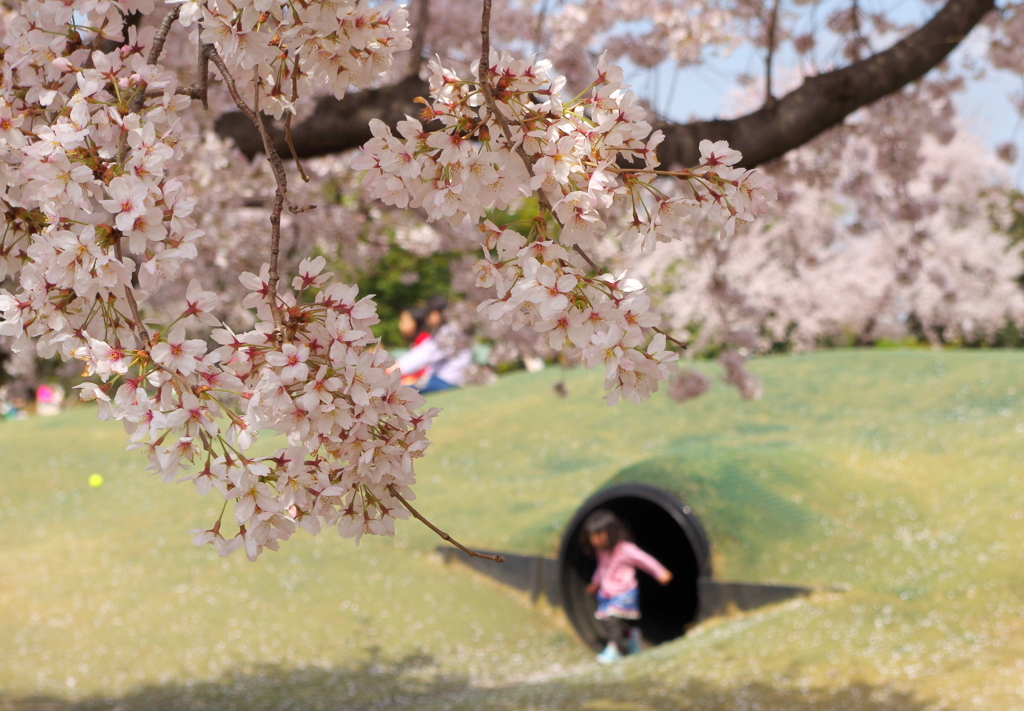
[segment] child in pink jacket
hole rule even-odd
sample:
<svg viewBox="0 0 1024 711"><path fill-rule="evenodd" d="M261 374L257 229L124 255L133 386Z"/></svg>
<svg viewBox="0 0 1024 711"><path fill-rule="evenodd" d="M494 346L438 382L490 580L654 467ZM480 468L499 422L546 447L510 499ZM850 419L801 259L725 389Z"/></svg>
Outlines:
<svg viewBox="0 0 1024 711"><path fill-rule="evenodd" d="M593 549L597 562L597 568L587 589L588 594L596 594L598 603L595 617L603 621L609 640L608 645L597 657L598 662L610 664L628 653L627 638L630 634L629 620L640 619L638 587L635 569L639 568L666 586L672 579L672 573L655 559L630 541L626 526L610 511L600 508L589 515L583 525L586 540Z"/></svg>

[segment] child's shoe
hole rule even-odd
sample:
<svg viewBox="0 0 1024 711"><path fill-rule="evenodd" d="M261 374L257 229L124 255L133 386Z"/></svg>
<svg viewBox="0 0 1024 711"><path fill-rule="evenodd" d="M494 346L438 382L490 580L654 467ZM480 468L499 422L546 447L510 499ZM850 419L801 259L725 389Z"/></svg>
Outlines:
<svg viewBox="0 0 1024 711"><path fill-rule="evenodd" d="M623 656L616 645L612 642L609 642L603 651L597 655L596 660L602 664L612 664L620 660Z"/></svg>
<svg viewBox="0 0 1024 711"><path fill-rule="evenodd" d="M642 634L640 628L635 626L631 626L627 644L627 653L631 655L639 653L642 648Z"/></svg>

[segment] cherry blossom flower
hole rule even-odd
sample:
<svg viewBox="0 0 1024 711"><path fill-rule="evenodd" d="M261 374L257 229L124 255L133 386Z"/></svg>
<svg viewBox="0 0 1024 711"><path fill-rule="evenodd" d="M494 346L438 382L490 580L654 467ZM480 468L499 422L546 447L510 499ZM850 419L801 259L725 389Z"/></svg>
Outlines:
<svg viewBox="0 0 1024 711"><path fill-rule="evenodd" d="M166 339L154 346L150 354L154 361L165 367L170 371L185 376L189 376L195 371L199 363L197 357L206 353L206 345L202 340L196 339L189 340L185 338L185 331L183 327L177 326L167 335Z"/></svg>

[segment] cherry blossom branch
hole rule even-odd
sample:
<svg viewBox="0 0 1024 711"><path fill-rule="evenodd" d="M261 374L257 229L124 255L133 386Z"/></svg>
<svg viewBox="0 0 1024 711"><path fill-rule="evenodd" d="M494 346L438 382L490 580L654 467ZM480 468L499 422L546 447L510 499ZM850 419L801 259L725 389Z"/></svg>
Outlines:
<svg viewBox="0 0 1024 711"><path fill-rule="evenodd" d="M393 512L403 514L379 477L399 488L416 484L406 452L420 453L430 444L425 435L437 411L418 412L424 400L385 371L393 362L371 332L377 318L372 300L325 272L324 257L302 259L292 321L283 307L294 291L269 280L270 264L238 276L249 292L240 306L255 309L259 324L239 337L213 314L221 300L192 279L185 292L183 309L147 333L140 312L143 294L157 294L195 252L202 233L192 216L195 191L172 146L180 140L179 114L189 102L176 100L175 93L203 98L211 81L208 63L214 62L238 107L268 144L259 102L284 98L267 91L266 80L281 59L280 36L298 37L288 51L308 62L309 72L338 92L373 79L333 70L354 53L368 66L387 68L393 53L405 45L406 22L391 21L379 7L351 7L351 25L369 30L369 36L314 54L326 37L337 37L337 18L328 13L305 21L297 12L222 14L215 3L188 3L156 18L160 29L139 58L136 39L87 54L79 36L52 44L67 33L64 14L48 9L46 0L30 0L0 40L0 54L17 46L19 66L6 67L0 93L5 187L25 196L0 238L0 269L18 283L18 294L0 286L0 327L15 337L16 350L33 337L47 338L64 359L78 359L98 381L81 384L82 399L96 401L100 418L120 420L149 457L149 469L169 483L191 469L197 493L223 493L222 514L210 529L195 532L195 544L211 543L221 556L243 547L249 560L278 547L301 526L314 535L329 521L345 537L394 533ZM199 8L223 29L244 34L249 43L202 46L195 85L183 89L160 58L174 23L194 24ZM74 25L104 39L111 28L135 25L142 14L126 10L147 3L127 0L117 3L77 2ZM277 185L273 222L273 260L278 257L281 213L289 205L282 152L268 156ZM290 433L288 445L271 456L246 456L261 429L268 428ZM238 92L250 90L227 69L242 66L256 74L256 101L247 105ZM227 540L220 532L225 508L232 499L238 533ZM221 347L185 334L193 319L214 328L210 338ZM313 429L303 428L293 416L298 406L308 408ZM314 408L300 400L314 382L322 404ZM281 384L270 398L256 397L268 377ZM359 457L374 448L372 478L365 475ZM60 183L54 191L23 190L33 182ZM352 398L354 386L375 393L372 399ZM321 495L324 478L336 483L331 494ZM70 165L62 181L52 171ZM387 444L372 438L386 431Z"/></svg>
<svg viewBox="0 0 1024 711"><path fill-rule="evenodd" d="M151 65L156 63L162 52L166 39L173 24L178 18L182 7L182 4L177 4L165 15L154 36L153 43L146 62Z"/></svg>
<svg viewBox="0 0 1024 711"><path fill-rule="evenodd" d="M367 171L363 183L373 196L403 209L424 209L431 220L445 218L453 224L467 216L482 221L485 256L474 264L477 287L495 287L495 298L484 301L477 310L491 320L519 319L547 337L550 348L577 346L585 367L604 367L606 397L611 404L623 397L638 404L669 377L678 354L667 350L668 334L650 329L661 321L651 310L651 297L637 280L607 274L590 255L608 229L604 212L618 202L633 205L633 219L621 235L626 251L641 240L643 252L651 252L658 242L676 240L697 213L729 233L763 213L776 194L762 175L733 166L742 158L725 143L701 142L699 168L665 174L689 183L692 191L671 198L636 171L610 169L623 154L640 156L646 169L654 170L660 135L652 133L634 94L624 89L621 69L601 59L596 82L568 103L555 93L563 80L550 76L545 62L528 66L506 53L489 52L490 0L485 0L481 26L482 57L474 78L462 81L454 71L431 62L431 86L456 86L456 92L433 91L423 116L441 119L433 130L410 118L400 131L409 141L397 140L381 121L372 125L374 136L353 162L354 169ZM486 220L487 209L476 200L486 180L497 209L504 209L520 195L519 186L527 180L538 196L541 214L529 220L529 233ZM386 178L395 162L411 159L419 164L415 177L402 180L400 186ZM492 140L473 144L470 138L486 126ZM529 150L519 137L530 134ZM549 222L561 227L549 234ZM499 89L489 83L500 76Z"/></svg>
<svg viewBox="0 0 1024 711"><path fill-rule="evenodd" d="M150 336L143 322L138 304L131 284L125 284L125 291L126 297L135 322L135 326L139 336L141 336L143 348L148 348L150 345ZM115 256L119 262L124 263L123 253L120 235L114 242Z"/></svg>
<svg viewBox="0 0 1024 711"><path fill-rule="evenodd" d="M490 39L489 34L490 22L491 0L484 0L481 24L481 57L478 69L478 81L489 109L499 123L507 141L511 146L513 142L511 130L497 106L489 82L489 69ZM597 274L604 272L595 262L579 245L575 244L572 248L589 266ZM521 157L529 171L533 173L534 162L520 142L515 148L516 153ZM687 348L687 344L671 336L655 325L652 330L684 350ZM543 191L539 191L537 195L541 208L547 211L558 222L551 205ZM646 172L681 178L683 173L690 174L689 170L673 172L649 169L640 172ZM774 31L775 15L778 10L778 3L776 2L772 18L772 38L774 42ZM611 172L622 173L627 172L610 167Z"/></svg>
<svg viewBox="0 0 1024 711"><path fill-rule="evenodd" d="M154 36L152 45L146 62L151 65L156 64L162 52L166 39L171 27L178 17L181 10L181 4L174 6L163 18ZM138 113L142 108L146 98L146 87L144 82L129 104L129 113Z"/></svg>
<svg viewBox="0 0 1024 711"><path fill-rule="evenodd" d="M483 0L483 6L481 24L481 55L478 70L478 81L488 107L498 122L510 146L513 144L513 136L504 115L498 110L489 81L490 27L491 0ZM531 162L520 145L517 151L526 162L527 167L531 167Z"/></svg>
<svg viewBox="0 0 1024 711"><path fill-rule="evenodd" d="M484 0L481 23L481 57L478 69L478 81L485 98L488 108L495 117L510 147L514 144L512 133L507 121L498 108L489 82L490 26L491 0ZM521 141L514 148L515 153L521 158L529 171L533 172L534 161L526 152ZM541 208L553 214L552 206L543 191L538 191L537 196Z"/></svg>
<svg viewBox="0 0 1024 711"><path fill-rule="evenodd" d="M653 326L650 328L655 332L664 336L670 342L678 346L683 350L688 350L688 344L673 337L659 327Z"/></svg>
<svg viewBox="0 0 1024 711"><path fill-rule="evenodd" d="M573 251L574 251L583 258L595 273L601 273L602 271L598 266L585 252L578 244L573 246Z"/></svg>
<svg viewBox="0 0 1024 711"><path fill-rule="evenodd" d="M497 554L491 555L477 552L462 545L448 534L442 531L433 524L415 509L398 491L394 485L388 485L387 489L391 495L397 499L415 518L427 526L443 540L455 546L470 557L475 557L487 559L499 563L505 562L504 556Z"/></svg>
<svg viewBox="0 0 1024 711"><path fill-rule="evenodd" d="M176 93L188 96L193 99L197 99L201 100L204 110L208 110L209 56L206 49L209 45L201 43L198 48L197 69L197 77L196 81L186 87L177 89Z"/></svg>
<svg viewBox="0 0 1024 711"><path fill-rule="evenodd" d="M600 273L607 271L600 268L585 252L579 245L574 245L573 250L583 258L596 273ZM685 351L688 347L688 344L673 337L659 327L655 326L650 326L651 330L664 336L669 341L675 344Z"/></svg>
<svg viewBox="0 0 1024 711"><path fill-rule="evenodd" d="M164 16L154 36L153 43L147 58L147 63L153 65L158 61L171 27L178 17L181 10L181 5L176 5ZM125 293L138 333L142 339L144 348L149 346L149 334L144 325L136 298L131 284L125 284ZM140 113L147 97L145 82L131 99L128 107L129 113ZM123 165L128 147L126 134L121 137L118 154L118 164ZM119 233L114 243L115 256L119 262L124 263L123 250L121 244L121 237Z"/></svg>
<svg viewBox="0 0 1024 711"><path fill-rule="evenodd" d="M754 112L726 120L697 121L684 124L665 122L654 125L665 132L665 140L658 150L662 163L683 166L695 165L699 160L699 145L702 140L726 140L744 155L744 165L750 169L776 158L842 122L851 113L908 84L939 64L995 6L994 0L947 0L933 18L886 50L830 72L807 78L799 88L777 99L774 107L760 107ZM312 115L294 126L293 138L302 159L351 150L373 138L367 126L368 118L379 118L392 127L412 113L411 98L425 95L430 90L425 80L409 75L397 83L346 95L341 101L331 96L320 98ZM262 142L240 112L229 112L219 117L214 128L219 135L233 139L241 151L250 158L262 150ZM270 123L279 150L284 151L284 133L279 123Z"/></svg>
<svg viewBox="0 0 1024 711"><path fill-rule="evenodd" d="M282 343L284 339L283 322L277 301L277 286L279 282L278 268L280 237L280 223L287 192L287 177L279 154L274 146L258 113L246 103L239 93L234 80L226 64L213 45L206 45L205 52L220 73L236 106L244 113L258 130L263 141L265 154L274 174L276 185L274 204L270 219L271 225L271 249L267 297L272 315L275 337L278 343Z"/></svg>

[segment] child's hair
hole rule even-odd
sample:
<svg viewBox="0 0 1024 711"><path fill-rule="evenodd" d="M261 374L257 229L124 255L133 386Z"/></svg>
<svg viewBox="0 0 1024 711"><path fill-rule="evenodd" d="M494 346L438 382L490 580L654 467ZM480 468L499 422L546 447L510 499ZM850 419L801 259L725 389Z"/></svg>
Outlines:
<svg viewBox="0 0 1024 711"><path fill-rule="evenodd" d="M607 548L612 548L621 541L632 540L629 531L625 524L613 513L606 509L597 509L587 516L581 530L581 548L590 556L594 555L593 547L590 542L590 535L602 532L607 533Z"/></svg>
<svg viewBox="0 0 1024 711"><path fill-rule="evenodd" d="M441 294L434 294L426 300L425 307L427 311L437 311L443 313L446 309L448 305L448 298Z"/></svg>
<svg viewBox="0 0 1024 711"><path fill-rule="evenodd" d="M424 306L413 306L406 309L416 324L416 334L427 330L427 317L429 313L429 309Z"/></svg>
<svg viewBox="0 0 1024 711"><path fill-rule="evenodd" d="M428 298L424 307L427 313L426 318L426 324L431 331L435 331L444 323L445 319L444 314L448 304L448 299L444 295L436 294Z"/></svg>

